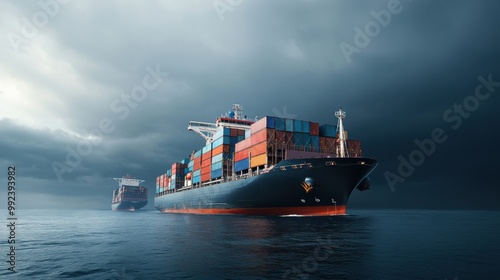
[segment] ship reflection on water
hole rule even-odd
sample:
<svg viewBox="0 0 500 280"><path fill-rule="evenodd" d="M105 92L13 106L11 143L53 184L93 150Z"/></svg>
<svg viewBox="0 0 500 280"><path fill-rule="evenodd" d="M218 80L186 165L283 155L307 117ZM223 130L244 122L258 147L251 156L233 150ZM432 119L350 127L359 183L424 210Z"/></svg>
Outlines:
<svg viewBox="0 0 500 280"><path fill-rule="evenodd" d="M236 216L216 216L182 215L189 230L185 232L187 240L193 240L184 250L196 250L200 256L207 254L209 258L199 258L199 262L194 259L192 264L182 264L192 271L203 270L210 271L212 275L224 275L230 278L239 278L250 275L272 279L306 279L304 275L310 275L312 279L341 279L350 275L350 271L357 271L358 276L361 270L367 273L371 270L365 263L370 253L372 235L370 229L371 219L367 217L352 216L316 217L296 217L292 218L278 217Z"/></svg>

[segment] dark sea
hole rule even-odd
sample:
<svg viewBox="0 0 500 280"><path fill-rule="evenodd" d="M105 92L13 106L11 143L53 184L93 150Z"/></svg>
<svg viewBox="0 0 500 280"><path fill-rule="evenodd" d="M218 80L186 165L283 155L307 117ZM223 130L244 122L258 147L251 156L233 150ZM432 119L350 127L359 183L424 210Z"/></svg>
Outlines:
<svg viewBox="0 0 500 280"><path fill-rule="evenodd" d="M451 279L500 279L500 212L474 211L378 210L351 210L347 216L309 218L296 217L207 216L172 214L163 214L157 211L119 212L108 210L34 210L18 211L15 232L16 274L8 270L9 237L7 213L1 215L4 225L1 234L1 279Z"/></svg>

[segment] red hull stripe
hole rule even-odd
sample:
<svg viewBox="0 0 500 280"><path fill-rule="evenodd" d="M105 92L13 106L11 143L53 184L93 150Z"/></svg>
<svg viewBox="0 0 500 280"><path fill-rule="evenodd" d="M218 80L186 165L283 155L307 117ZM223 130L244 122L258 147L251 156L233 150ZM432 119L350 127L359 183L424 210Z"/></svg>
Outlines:
<svg viewBox="0 0 500 280"><path fill-rule="evenodd" d="M313 216L323 216L346 215L346 206L339 205L337 206L315 206L293 207L279 207L257 208L242 208L220 209L216 208L194 209L190 208L178 209L162 209L161 212L168 213L179 213L202 214L229 214L252 215L268 215L273 216L290 215Z"/></svg>

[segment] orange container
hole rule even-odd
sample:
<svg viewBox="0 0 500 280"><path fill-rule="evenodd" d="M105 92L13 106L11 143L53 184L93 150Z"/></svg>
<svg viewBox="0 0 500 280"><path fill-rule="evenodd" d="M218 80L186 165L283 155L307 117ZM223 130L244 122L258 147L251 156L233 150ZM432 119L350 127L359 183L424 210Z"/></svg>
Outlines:
<svg viewBox="0 0 500 280"><path fill-rule="evenodd" d="M267 148L268 144L267 142L264 142L260 143L251 147L250 152L252 157L263 154L267 153Z"/></svg>
<svg viewBox="0 0 500 280"><path fill-rule="evenodd" d="M250 165L252 168L255 167L267 164L267 154L262 154L257 156L251 157L250 161Z"/></svg>
<svg viewBox="0 0 500 280"><path fill-rule="evenodd" d="M263 142L267 140L267 129L263 129L259 131L254 133L250 136L250 144L253 146L262 142Z"/></svg>

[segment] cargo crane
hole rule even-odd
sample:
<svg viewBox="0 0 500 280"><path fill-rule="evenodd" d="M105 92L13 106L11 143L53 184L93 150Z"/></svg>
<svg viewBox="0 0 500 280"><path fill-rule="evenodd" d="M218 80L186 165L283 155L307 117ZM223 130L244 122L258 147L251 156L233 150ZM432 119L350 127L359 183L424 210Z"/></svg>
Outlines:
<svg viewBox="0 0 500 280"><path fill-rule="evenodd" d="M249 130L251 124L255 122L242 117L242 113L243 109L240 104L233 104L233 110L224 116L217 118L216 123L211 123L194 121L190 121L188 125L188 130L195 132L205 139L207 145L213 141L213 135L219 130L225 128L233 128L243 130Z"/></svg>

